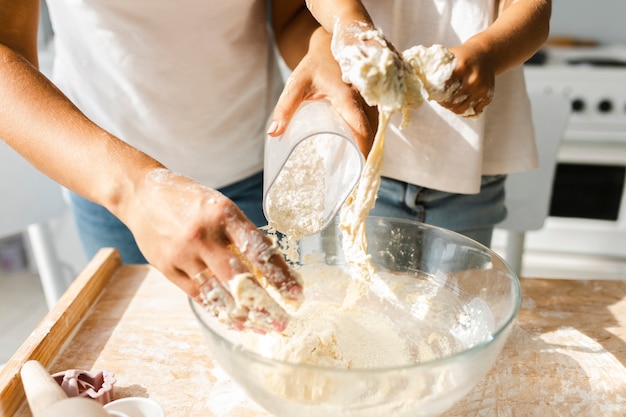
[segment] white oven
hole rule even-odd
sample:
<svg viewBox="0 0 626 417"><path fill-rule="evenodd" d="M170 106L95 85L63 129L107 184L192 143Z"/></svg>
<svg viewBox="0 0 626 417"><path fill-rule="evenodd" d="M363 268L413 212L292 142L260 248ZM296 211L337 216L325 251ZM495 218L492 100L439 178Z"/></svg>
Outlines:
<svg viewBox="0 0 626 417"><path fill-rule="evenodd" d="M527 233L526 248L533 250L592 255L602 255L626 258L626 47L610 46L606 47L576 48L555 47L544 49L543 63L525 66L526 78L529 91L548 91L566 96L571 104L572 112L565 130L562 144L559 150L549 217L541 231Z"/></svg>

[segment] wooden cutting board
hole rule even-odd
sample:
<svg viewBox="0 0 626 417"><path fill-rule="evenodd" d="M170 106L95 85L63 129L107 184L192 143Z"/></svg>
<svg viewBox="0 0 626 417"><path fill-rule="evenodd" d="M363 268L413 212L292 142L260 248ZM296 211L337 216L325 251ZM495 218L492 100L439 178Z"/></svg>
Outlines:
<svg viewBox="0 0 626 417"><path fill-rule="evenodd" d="M115 397L147 396L162 404L168 417L202 416L239 417L271 417L268 413L251 401L225 373L211 361L204 349L204 341L184 294L150 266L122 265L117 251L106 249L97 255L0 373L0 416L30 416L19 378L19 368L29 359L39 360L51 373L72 368L94 371L108 368L117 377ZM626 416L626 283L619 281L589 281L534 279L522 279L523 299L518 320L495 366L464 399L445 415L449 417L472 416Z"/></svg>

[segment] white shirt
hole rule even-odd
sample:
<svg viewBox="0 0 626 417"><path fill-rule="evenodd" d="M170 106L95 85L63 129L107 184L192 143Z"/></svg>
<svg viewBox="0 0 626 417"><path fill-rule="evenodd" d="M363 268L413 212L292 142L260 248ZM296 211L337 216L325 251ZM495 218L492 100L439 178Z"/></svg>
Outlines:
<svg viewBox="0 0 626 417"><path fill-rule="evenodd" d="M266 2L262 0L56 0L47 2L55 36L55 56L53 79L65 94L92 120L125 141L154 157L169 168L195 179L208 186L223 187L262 170L263 142L266 122L275 96L271 83L277 75L271 53L266 20Z"/></svg>
<svg viewBox="0 0 626 417"><path fill-rule="evenodd" d="M534 169L539 165L530 108L522 67L518 67L496 78L494 99L480 118L470 119L461 117L435 103L427 102L420 108L412 112L410 124L403 130L399 130L399 115L395 115L386 133L385 151L382 175L413 184L454 193L477 193L480 188L481 175L503 174ZM376 25L380 27L387 38L401 51L418 44L425 45L440 44L447 47L457 46L492 23L495 17L495 1L490 0L363 0Z"/></svg>

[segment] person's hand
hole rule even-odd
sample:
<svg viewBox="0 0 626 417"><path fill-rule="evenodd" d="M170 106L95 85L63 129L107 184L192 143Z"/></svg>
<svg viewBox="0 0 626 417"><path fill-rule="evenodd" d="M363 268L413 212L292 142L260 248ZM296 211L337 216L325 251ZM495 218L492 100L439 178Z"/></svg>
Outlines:
<svg viewBox="0 0 626 417"><path fill-rule="evenodd" d="M401 126L405 126L409 120L409 110L419 107L423 102L420 82L413 70L391 42L389 42L381 31L373 27L372 22L353 21L345 22L337 20L334 27L331 46L332 54L340 66L343 81L353 86L360 93L367 105L374 110L369 112L370 122L375 117L378 111L390 114L396 112L401 112L402 116Z"/></svg>
<svg viewBox="0 0 626 417"><path fill-rule="evenodd" d="M381 31L364 22L352 22L345 24L338 20L334 27L331 48L334 57L340 65L343 80L358 90L368 105L375 106L384 111L393 112L414 106L412 98L407 92L409 88L407 78L412 75L408 66L394 46L386 39ZM422 99L418 96L420 105Z"/></svg>
<svg viewBox="0 0 626 417"><path fill-rule="evenodd" d="M203 186L183 176L163 168L150 171L136 188L133 201L124 204L121 217L133 233L143 254L149 262L189 295L202 303L217 316L239 329L248 328L258 331L282 331L287 324L288 316L284 310L265 290L270 289L284 301L298 304L303 292L298 274L290 269L272 241L252 224L233 202L217 191Z"/></svg>
<svg viewBox="0 0 626 417"><path fill-rule="evenodd" d="M330 50L330 35L320 27L313 36L310 49L306 55L293 70L275 107L268 134L273 137L280 136L285 130L287 125L300 104L304 101L309 100L328 99L333 107L344 119L353 131L358 146L362 153L367 156L371 147L376 126L376 109L370 107L365 104L359 92L350 85L343 82L340 67L333 57Z"/></svg>
<svg viewBox="0 0 626 417"><path fill-rule="evenodd" d="M474 117L480 115L493 99L495 88L495 74L492 65L486 55L481 52L480 48L476 47L469 42L449 50L456 57L456 66L447 83L448 86L454 86L453 90L447 100L438 102L444 107L460 115L467 117Z"/></svg>

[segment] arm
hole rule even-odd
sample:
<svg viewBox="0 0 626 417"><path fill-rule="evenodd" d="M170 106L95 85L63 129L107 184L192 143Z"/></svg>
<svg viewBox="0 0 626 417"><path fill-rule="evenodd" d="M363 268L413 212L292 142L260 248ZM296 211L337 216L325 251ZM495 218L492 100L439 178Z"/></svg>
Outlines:
<svg viewBox="0 0 626 417"><path fill-rule="evenodd" d="M500 4L499 16L490 27L472 37L461 45L449 49L456 57L457 65L449 83L460 82L462 86L448 102L441 104L457 113L463 114L470 106L475 105L477 115L492 101L495 77L514 67L521 65L541 47L548 37L551 11L551 0L502 0ZM465 101L454 103L454 99L462 96L468 96Z"/></svg>
<svg viewBox="0 0 626 417"><path fill-rule="evenodd" d="M272 136L278 136L283 133L291 117L302 101L327 98L347 122L351 126L360 149L366 156L369 151L375 127L369 120L376 121L375 110L367 106L356 89L342 81L341 69L331 53L331 36L337 22L348 25L363 21L371 25L371 20L359 1L333 0L317 0L308 2L311 12L306 7L303 1L275 0L273 4L273 27L279 49L284 60L293 71L274 110L273 122L268 133Z"/></svg>
<svg viewBox="0 0 626 417"><path fill-rule="evenodd" d="M472 37L464 43L465 47L474 48L477 52L482 51L483 58L490 61L496 76L514 67L522 64L536 52L545 42L549 33L549 24L551 13L551 0L514 0L512 1L501 1L502 8L497 19L490 27Z"/></svg>
<svg viewBox="0 0 626 417"><path fill-rule="evenodd" d="M118 175L104 175L105 164L99 164L103 155L115 153L126 156L135 152L88 121L37 69L37 31L39 8L39 0L1 0L0 5L0 77L3 87L0 105L2 112L0 119L0 136L10 146L14 148L39 169L59 182L92 200L110 207L120 200L124 189L115 190L114 184L119 182ZM93 183L82 182L80 176L71 175L68 166L79 172L92 172ZM156 161L143 161L157 167ZM55 158L48 157L54 151Z"/></svg>
<svg viewBox="0 0 626 417"><path fill-rule="evenodd" d="M37 32L39 0L0 0L0 83L3 87L0 96L0 137L42 172L66 187L107 208L130 228L146 258L169 279L193 297L199 297L199 287L190 279L207 269L223 284L237 274L249 272L250 267L259 269L286 299L298 299L301 293L300 283L279 254L274 251L270 240L259 231L231 201L218 192L168 170L162 164L100 128L88 119L47 79L37 69ZM239 310L236 317L233 312L227 311L239 325L246 325L247 313L255 307L248 305L249 309ZM275 326L281 328L283 317L273 317ZM213 303L225 304L221 298Z"/></svg>
<svg viewBox="0 0 626 417"><path fill-rule="evenodd" d="M336 26L345 28L358 23L373 29L374 25L367 11L360 1L356 0L309 0L306 5L303 1L291 0L273 0L273 8L272 12L273 26L279 48L283 57L290 68L294 68L307 52L307 41L314 30L320 26L329 34L333 35Z"/></svg>

